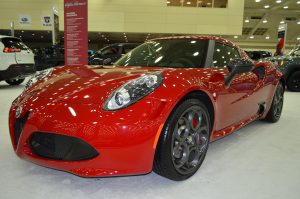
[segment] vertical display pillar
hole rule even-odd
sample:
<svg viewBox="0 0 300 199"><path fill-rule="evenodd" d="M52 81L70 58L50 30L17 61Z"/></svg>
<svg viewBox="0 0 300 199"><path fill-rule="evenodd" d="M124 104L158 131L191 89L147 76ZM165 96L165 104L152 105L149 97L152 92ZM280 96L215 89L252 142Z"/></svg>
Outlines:
<svg viewBox="0 0 300 199"><path fill-rule="evenodd" d="M287 24L280 24L278 30L278 40L277 42L275 55L278 56L278 55L282 55L284 54L286 38L287 30Z"/></svg>
<svg viewBox="0 0 300 199"><path fill-rule="evenodd" d="M87 0L64 0L64 38L65 60L65 65L83 65L88 63L88 8L88 4Z"/></svg>

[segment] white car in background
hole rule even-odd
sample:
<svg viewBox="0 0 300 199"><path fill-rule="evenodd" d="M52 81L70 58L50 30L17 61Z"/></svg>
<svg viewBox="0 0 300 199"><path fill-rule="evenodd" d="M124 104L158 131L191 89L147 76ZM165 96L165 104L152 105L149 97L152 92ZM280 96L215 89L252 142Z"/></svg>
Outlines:
<svg viewBox="0 0 300 199"><path fill-rule="evenodd" d="M34 55L32 51L21 41L21 39L15 37L9 36L0 35L0 81L5 80L8 84L13 85L19 85L24 81L26 76L29 76L35 73Z"/></svg>

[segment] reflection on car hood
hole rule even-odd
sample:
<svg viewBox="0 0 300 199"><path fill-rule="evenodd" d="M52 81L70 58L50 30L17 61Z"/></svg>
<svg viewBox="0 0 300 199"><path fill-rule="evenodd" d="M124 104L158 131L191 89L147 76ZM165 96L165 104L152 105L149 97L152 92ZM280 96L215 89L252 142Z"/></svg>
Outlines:
<svg viewBox="0 0 300 199"><path fill-rule="evenodd" d="M74 66L72 67L66 66L56 70L48 79L45 79L37 85L34 86L27 91L30 95L34 95L37 97L46 98L55 101L57 100L74 103L100 103L106 100L113 91L128 81L139 77L142 75L152 73L158 71L167 70L162 68L128 67L100 66L95 67L89 66Z"/></svg>

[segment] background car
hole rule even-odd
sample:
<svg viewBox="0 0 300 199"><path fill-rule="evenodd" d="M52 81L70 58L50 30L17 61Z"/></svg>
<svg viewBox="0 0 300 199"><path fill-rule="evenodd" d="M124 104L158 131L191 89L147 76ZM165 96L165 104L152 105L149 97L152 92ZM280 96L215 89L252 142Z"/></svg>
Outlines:
<svg viewBox="0 0 300 199"><path fill-rule="evenodd" d="M170 37L151 40L137 47L117 61L114 66L66 66L41 72L30 79L25 90L12 104L9 115L9 127L13 148L20 157L40 165L66 171L81 176L89 177L98 176L116 176L146 174L153 170L158 174L173 180L184 180L195 174L204 160L210 142L221 138L257 119L263 119L269 122L277 122L281 115L285 82L280 71L270 62L253 62L239 47L227 40L216 37L195 37Z"/></svg>
<svg viewBox="0 0 300 199"><path fill-rule="evenodd" d="M249 57L253 60L257 60L269 57L272 57L272 53L268 51L245 51Z"/></svg>
<svg viewBox="0 0 300 199"><path fill-rule="evenodd" d="M98 51L93 55L89 57L89 64L92 65L101 65L105 59L109 59L109 61L105 64L107 65L111 65L125 54L139 45L138 43L116 43L103 48Z"/></svg>
<svg viewBox="0 0 300 199"><path fill-rule="evenodd" d="M13 85L19 85L24 81L25 77L31 75L35 73L34 59L34 55L30 49L20 39L15 37L9 36L0 35L0 81L5 80L8 84Z"/></svg>
<svg viewBox="0 0 300 199"><path fill-rule="evenodd" d="M47 47L35 48L34 51L35 55L34 57L37 70L42 70L56 66L61 66L65 64L64 57L64 46L62 45L54 45Z"/></svg>
<svg viewBox="0 0 300 199"><path fill-rule="evenodd" d="M300 45L298 45L285 56L277 56L265 59L275 63L278 64L279 68L282 72L283 73L287 83L287 87L290 91L299 92L300 92Z"/></svg>

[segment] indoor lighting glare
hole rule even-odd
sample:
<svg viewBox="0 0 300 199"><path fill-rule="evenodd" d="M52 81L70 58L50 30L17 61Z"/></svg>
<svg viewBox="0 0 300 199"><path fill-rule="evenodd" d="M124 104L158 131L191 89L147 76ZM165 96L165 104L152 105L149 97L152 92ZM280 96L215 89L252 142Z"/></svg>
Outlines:
<svg viewBox="0 0 300 199"><path fill-rule="evenodd" d="M189 5L192 3L189 1L186 3Z"/></svg>
<svg viewBox="0 0 300 199"><path fill-rule="evenodd" d="M286 21L282 20L281 19L280 24L284 24L285 22Z"/></svg>
<svg viewBox="0 0 300 199"><path fill-rule="evenodd" d="M247 17L245 20L245 23L249 23L250 21Z"/></svg>
<svg viewBox="0 0 300 199"><path fill-rule="evenodd" d="M282 3L282 0L276 0L276 3Z"/></svg>
<svg viewBox="0 0 300 199"><path fill-rule="evenodd" d="M296 22L298 23L296 24L300 25L300 20Z"/></svg>
<svg viewBox="0 0 300 199"><path fill-rule="evenodd" d="M298 35L297 40L300 40L300 36L299 37Z"/></svg>
<svg viewBox="0 0 300 199"><path fill-rule="evenodd" d="M251 37L250 35L250 39L254 39L254 38L253 34Z"/></svg>
<svg viewBox="0 0 300 199"><path fill-rule="evenodd" d="M268 35L264 38L268 40L269 38L270 40L270 36Z"/></svg>
<svg viewBox="0 0 300 199"><path fill-rule="evenodd" d="M282 8L287 9L288 9L288 6L285 6Z"/></svg>
<svg viewBox="0 0 300 199"><path fill-rule="evenodd" d="M268 22L267 19L265 19L261 22L266 23Z"/></svg>
<svg viewBox="0 0 300 199"><path fill-rule="evenodd" d="M234 36L235 39L239 38L237 37L239 36Z"/></svg>
<svg viewBox="0 0 300 199"><path fill-rule="evenodd" d="M264 8L266 8L266 9L271 7L269 6L271 5L265 5Z"/></svg>
<svg viewBox="0 0 300 199"><path fill-rule="evenodd" d="M300 4L300 1L297 1L297 4Z"/></svg>
<svg viewBox="0 0 300 199"><path fill-rule="evenodd" d="M261 2L261 0L255 0L256 3Z"/></svg>
<svg viewBox="0 0 300 199"><path fill-rule="evenodd" d="M168 1L167 0L167 4L170 4L172 2Z"/></svg>

